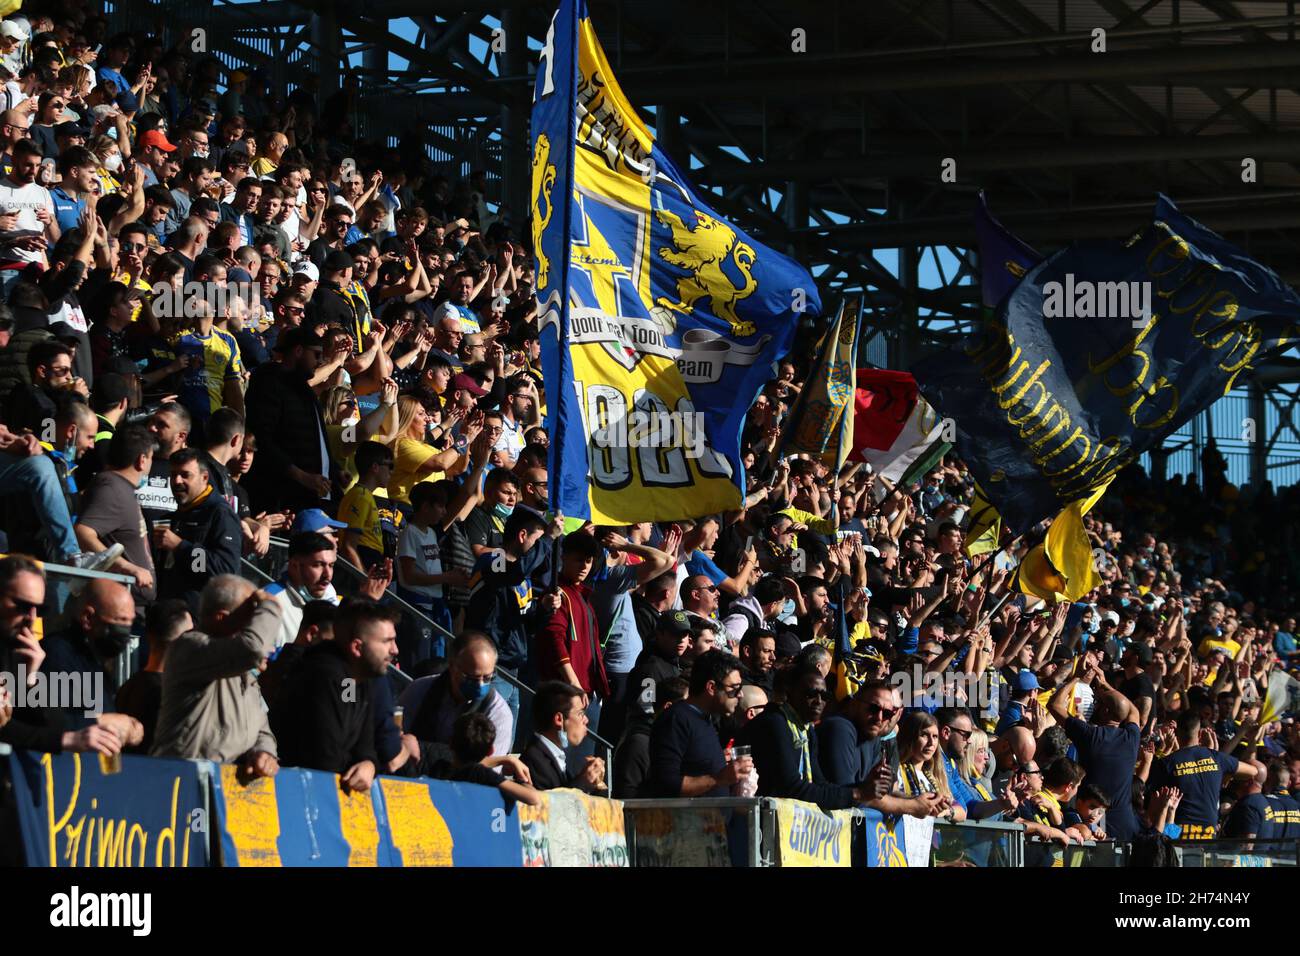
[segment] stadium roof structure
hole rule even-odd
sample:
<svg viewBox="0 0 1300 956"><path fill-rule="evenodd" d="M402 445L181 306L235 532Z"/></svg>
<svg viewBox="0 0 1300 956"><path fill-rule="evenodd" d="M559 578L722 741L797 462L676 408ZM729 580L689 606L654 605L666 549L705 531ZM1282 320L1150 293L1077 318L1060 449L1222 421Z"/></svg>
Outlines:
<svg viewBox="0 0 1300 956"><path fill-rule="evenodd" d="M713 194L717 208L808 265L826 292L864 295L868 325L879 333L870 358L899 368L928 348L952 346L976 316L978 289L972 254L974 198L981 189L1006 226L1046 253L1077 238L1127 235L1145 222L1158 192L1300 285L1300 53L1296 0L826 0L815 5L782 0L588 0L588 8L618 79L670 154ZM211 50L229 65L264 69L276 88L313 83L327 91L347 68L362 78L356 130L369 137L423 136L429 157L458 173L485 167L509 209L527 209L528 119L536 60L555 5L545 0L269 0L251 3L212 3L205 0L111 0L113 28L207 29ZM1266 381L1295 381L1296 370L1283 362L1269 366Z"/></svg>

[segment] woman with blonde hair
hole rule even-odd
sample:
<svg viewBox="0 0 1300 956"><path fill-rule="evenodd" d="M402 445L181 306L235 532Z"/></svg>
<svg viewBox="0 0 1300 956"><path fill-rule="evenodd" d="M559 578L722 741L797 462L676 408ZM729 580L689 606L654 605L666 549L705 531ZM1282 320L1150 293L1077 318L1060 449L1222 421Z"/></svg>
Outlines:
<svg viewBox="0 0 1300 956"><path fill-rule="evenodd" d="M117 140L107 135L101 135L94 138L93 142L88 144L97 161L96 176L99 186L100 198L118 191L121 187L120 177L123 167L123 153Z"/></svg>
<svg viewBox="0 0 1300 956"><path fill-rule="evenodd" d="M428 444L430 418L421 401L413 396L401 396L397 401L397 425L393 439L387 442L394 450L394 464L388 488L389 500L409 506L410 489L417 483L424 480L439 480L450 475L458 474L466 468L467 456L452 448L442 452ZM476 424L462 423L461 434L466 440L466 447L472 444L482 427L481 420ZM454 422L444 421L438 428L448 431Z"/></svg>
<svg viewBox="0 0 1300 956"><path fill-rule="evenodd" d="M912 797L931 792L938 793L946 809L938 818L950 822L965 819L964 811L953 803L940 745L938 724L933 715L921 710L910 710L904 716L899 726L897 747L899 755L898 786L902 795Z"/></svg>
<svg viewBox="0 0 1300 956"><path fill-rule="evenodd" d="M387 445L397 433L397 382L386 378L381 388L381 400L379 406L364 417L360 416L356 395L348 385L335 385L326 390L321 401L327 441L331 455L340 465L342 473L342 491L347 492L358 479L353 456L361 444L373 438Z"/></svg>
<svg viewBox="0 0 1300 956"><path fill-rule="evenodd" d="M979 801L969 801L966 808L967 819L978 820L1002 815L1007 816L1014 813L1020 801L1009 787L1002 798L995 797L990 786L991 752L988 735L977 727L971 734L958 765L960 776L979 797Z"/></svg>

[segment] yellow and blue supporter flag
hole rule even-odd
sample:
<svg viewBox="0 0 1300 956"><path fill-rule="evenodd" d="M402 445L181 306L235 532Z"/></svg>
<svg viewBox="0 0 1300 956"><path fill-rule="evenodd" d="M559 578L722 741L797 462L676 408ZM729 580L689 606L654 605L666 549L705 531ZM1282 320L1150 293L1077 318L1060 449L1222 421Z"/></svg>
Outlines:
<svg viewBox="0 0 1300 956"><path fill-rule="evenodd" d="M789 416L780 451L782 455L807 454L821 461L837 475L852 451L854 438L856 353L861 316L860 302L841 302L837 318L828 328L818 346L816 363Z"/></svg>
<svg viewBox="0 0 1300 956"><path fill-rule="evenodd" d="M567 516L610 525L693 517L741 507L745 482L738 439L747 408L791 344L801 313L820 314L821 305L812 277L799 264L768 248L714 212L659 147L614 78L582 0L562 0L541 50L532 115L532 215L543 370L547 388L551 508Z"/></svg>

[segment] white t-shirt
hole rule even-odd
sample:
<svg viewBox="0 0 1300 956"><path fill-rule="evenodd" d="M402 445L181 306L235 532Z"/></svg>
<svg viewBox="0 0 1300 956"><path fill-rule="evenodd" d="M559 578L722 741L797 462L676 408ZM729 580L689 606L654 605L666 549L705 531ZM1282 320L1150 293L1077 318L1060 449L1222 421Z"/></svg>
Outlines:
<svg viewBox="0 0 1300 956"><path fill-rule="evenodd" d="M18 212L16 229L44 232L45 226L37 217L37 209L45 208L52 218L55 212L53 201L49 191L35 182L19 187L8 177L0 178L0 212L7 213ZM13 248L8 253L21 261L46 264L45 251Z"/></svg>
<svg viewBox="0 0 1300 956"><path fill-rule="evenodd" d="M430 585L415 585L407 582L401 568L403 556L414 558L416 571L423 574L436 575L444 573L440 555L440 548L435 528L430 527L427 531L422 531L412 522L408 522L399 537L397 548L398 581L401 586L432 601L443 597L443 588L442 584Z"/></svg>

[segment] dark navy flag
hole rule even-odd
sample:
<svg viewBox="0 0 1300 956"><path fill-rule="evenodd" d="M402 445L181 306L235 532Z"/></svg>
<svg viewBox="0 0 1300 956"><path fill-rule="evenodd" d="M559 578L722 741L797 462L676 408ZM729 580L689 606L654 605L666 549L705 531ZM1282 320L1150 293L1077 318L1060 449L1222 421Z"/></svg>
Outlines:
<svg viewBox="0 0 1300 956"><path fill-rule="evenodd" d="M1023 278L1030 268L1042 261L1042 256L1009 231L991 214L983 191L978 196L974 219L980 257L982 302L985 309L994 310Z"/></svg>
<svg viewBox="0 0 1300 956"><path fill-rule="evenodd" d="M990 500L1011 528L1020 533L1096 488L1230 390L1252 366L1297 338L1300 298L1276 274L1183 213L1161 195L1151 222L1129 240L1077 242L1031 268L961 351L944 353L913 370L923 393L941 415L956 420L958 448Z"/></svg>

